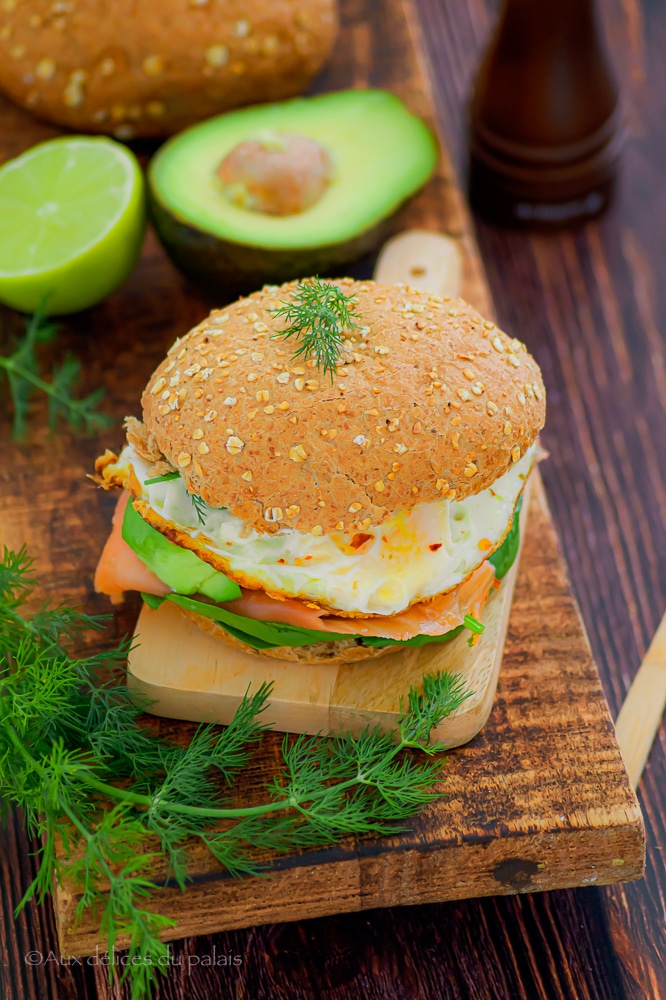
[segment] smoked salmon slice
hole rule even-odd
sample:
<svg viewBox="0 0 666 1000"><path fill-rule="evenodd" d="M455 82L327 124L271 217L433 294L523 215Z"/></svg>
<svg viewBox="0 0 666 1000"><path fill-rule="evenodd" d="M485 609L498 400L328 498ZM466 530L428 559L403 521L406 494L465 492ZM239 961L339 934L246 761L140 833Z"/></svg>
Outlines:
<svg viewBox="0 0 666 1000"><path fill-rule="evenodd" d="M153 572L148 569L122 537L122 526L124 514L130 496L129 492L123 490L116 506L112 521L112 531L106 543L96 570L94 580L94 591L109 596L113 604L120 602L125 591L136 590L161 596L171 591Z"/></svg>
<svg viewBox="0 0 666 1000"><path fill-rule="evenodd" d="M494 567L486 560L464 581L451 591L427 601L421 601L393 616L341 618L297 599L276 600L262 591L242 588L242 597L224 603L225 610L255 620L280 623L318 631L352 635L373 636L403 641L419 635L441 635L461 625L466 615L479 618L495 580ZM124 490L114 513L112 532L104 548L95 576L95 591L108 595L114 603L120 600L124 591L137 590L160 596L170 593L170 589L146 567L122 537L122 521L130 493Z"/></svg>
<svg viewBox="0 0 666 1000"><path fill-rule="evenodd" d="M478 619L496 579L493 566L485 560L465 581L451 591L428 601L421 601L393 616L343 618L328 614L326 610L314 608L301 601L293 599L277 601L261 591L243 589L242 597L224 603L225 609L256 620L278 622L317 631L388 638L404 641L418 635L442 635L460 625L468 614Z"/></svg>

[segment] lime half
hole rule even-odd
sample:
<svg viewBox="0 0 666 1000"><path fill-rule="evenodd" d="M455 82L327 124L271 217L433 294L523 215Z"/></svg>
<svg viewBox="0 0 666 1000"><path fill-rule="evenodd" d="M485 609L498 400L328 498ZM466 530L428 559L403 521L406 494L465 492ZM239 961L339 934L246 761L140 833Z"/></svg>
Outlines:
<svg viewBox="0 0 666 1000"><path fill-rule="evenodd" d="M25 312L32 312L44 301L47 314L73 313L99 302L123 283L137 262L145 231L145 201L143 176L134 155L122 145L106 138L64 137L39 144L0 168L0 301Z"/></svg>

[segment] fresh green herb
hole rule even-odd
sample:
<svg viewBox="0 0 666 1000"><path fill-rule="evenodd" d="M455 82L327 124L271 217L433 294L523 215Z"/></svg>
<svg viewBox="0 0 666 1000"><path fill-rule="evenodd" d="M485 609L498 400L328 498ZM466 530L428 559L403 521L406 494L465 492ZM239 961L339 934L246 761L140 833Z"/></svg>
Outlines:
<svg viewBox="0 0 666 1000"><path fill-rule="evenodd" d="M203 498L196 494L190 494L190 498L196 512L199 524L205 526L208 507Z"/></svg>
<svg viewBox="0 0 666 1000"><path fill-rule="evenodd" d="M477 636L483 633L485 626L470 614L464 616L463 623L465 628L467 628L472 634L468 640L468 646L473 647L477 640Z"/></svg>
<svg viewBox="0 0 666 1000"><path fill-rule="evenodd" d="M465 627L475 634L482 634L485 629L485 625L483 624L471 615L468 614L464 616L463 622Z"/></svg>
<svg viewBox="0 0 666 1000"><path fill-rule="evenodd" d="M42 306L34 315L26 320L26 329L11 355L0 355L0 371L5 371L14 408L13 433L14 440L20 441L25 439L28 429L27 419L33 394L38 389L48 396L48 421L50 432L54 432L58 419L61 415L77 434L84 431L88 433L109 427L113 421L110 416L99 411L98 406L104 393L101 388L81 399L75 399L71 394L80 374L80 362L68 353L61 365L54 366L50 383L39 376L40 367L37 352L39 346L52 342L57 335L58 327L47 319Z"/></svg>
<svg viewBox="0 0 666 1000"><path fill-rule="evenodd" d="M177 471L173 471L168 473L145 480L145 485L150 485L175 480L173 479L177 479L181 476Z"/></svg>
<svg viewBox="0 0 666 1000"><path fill-rule="evenodd" d="M358 318L353 309L354 295L345 295L337 284L314 277L300 282L292 295L292 300L270 311L275 317L284 319L287 327L275 335L276 338L298 337L299 344L293 357L314 357L320 370L325 374L329 373L333 379L343 346L343 334L359 328Z"/></svg>
<svg viewBox="0 0 666 1000"><path fill-rule="evenodd" d="M261 720L271 690L265 685L244 697L229 727L201 726L186 748L162 742L144 725L119 672L128 644L114 651L76 659L68 649L89 629L100 629L102 622L63 605L29 614L22 608L36 584L25 549L16 554L5 549L0 566L0 798L23 809L28 831L40 841L38 873L18 908L34 898L41 902L56 882L74 887L79 896L77 916L94 907L109 948L129 940L129 955L121 979L130 978L132 1000L148 996L169 951L160 936L176 922L149 909L151 898L171 879L184 889L188 880L188 841L199 840L234 877L266 872L260 852L285 852L329 844L347 836L396 834L408 819L443 793L434 786L441 776L441 761L404 752L417 748L431 758L445 748L429 742L432 730L469 697L459 677L444 673L424 677L422 694L411 688L394 733L366 729L359 735L285 737L282 744L282 770L266 787L264 802L234 808L229 791L265 730ZM166 878L153 874L161 856L167 863Z"/></svg>
<svg viewBox="0 0 666 1000"><path fill-rule="evenodd" d="M199 524L204 525L206 524L207 505L203 498L196 494L190 494L190 498L196 512ZM160 476L153 477L146 480L144 485L151 485L164 482L168 482L180 478L180 474L176 471L173 471Z"/></svg>

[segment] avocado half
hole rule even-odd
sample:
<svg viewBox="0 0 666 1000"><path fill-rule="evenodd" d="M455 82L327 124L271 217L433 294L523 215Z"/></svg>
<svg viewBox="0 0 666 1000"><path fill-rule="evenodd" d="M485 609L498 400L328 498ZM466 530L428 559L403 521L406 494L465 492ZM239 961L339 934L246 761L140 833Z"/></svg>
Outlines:
<svg viewBox="0 0 666 1000"><path fill-rule="evenodd" d="M221 115L184 131L167 142L154 157L148 171L150 209L156 231L171 259L186 275L216 291L241 292L299 277L330 273L374 248L384 238L387 220L405 200L424 184L435 169L437 146L428 128L396 96L384 91L350 90L249 108ZM236 145L266 130L309 136L327 149L333 160L333 175L330 185L315 204L298 214L275 216L238 207L226 198L218 172L219 164Z"/></svg>

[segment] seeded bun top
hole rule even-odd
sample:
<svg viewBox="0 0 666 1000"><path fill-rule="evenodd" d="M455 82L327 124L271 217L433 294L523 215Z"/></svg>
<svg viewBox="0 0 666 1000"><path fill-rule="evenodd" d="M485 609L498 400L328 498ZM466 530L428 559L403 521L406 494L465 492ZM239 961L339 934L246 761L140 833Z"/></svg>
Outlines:
<svg viewBox="0 0 666 1000"><path fill-rule="evenodd" d="M296 339L273 339L285 326L269 311L290 300L297 283L267 287L211 315L172 347L148 383L142 399L145 425L168 460L182 473L188 488L214 506L224 506L260 533L288 526L316 534L361 530L380 524L392 513L426 501L463 498L489 487L533 443L545 420L545 393L539 367L521 342L508 337L465 302L426 294L404 287L343 279L337 282L346 295L354 294L359 329L349 334L334 379L318 370L314 359L294 358Z"/></svg>

